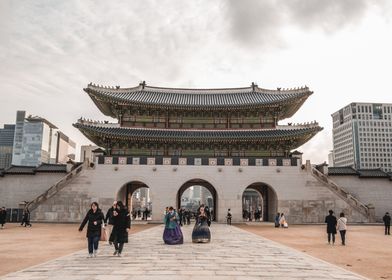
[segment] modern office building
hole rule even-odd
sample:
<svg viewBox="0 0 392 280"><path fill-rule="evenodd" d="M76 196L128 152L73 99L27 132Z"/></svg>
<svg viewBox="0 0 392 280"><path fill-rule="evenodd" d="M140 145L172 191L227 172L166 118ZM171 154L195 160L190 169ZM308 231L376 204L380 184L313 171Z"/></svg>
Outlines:
<svg viewBox="0 0 392 280"><path fill-rule="evenodd" d="M392 104L370 103L352 103L332 114L333 124L333 144L334 166L338 167L345 166L351 166L357 169L375 169L379 168L388 172L392 171Z"/></svg>
<svg viewBox="0 0 392 280"><path fill-rule="evenodd" d="M66 163L70 158L75 160L75 150L76 144L63 133L58 130L58 128L47 120L43 118L35 116L29 116L26 118L26 111L18 111L17 114L13 144L12 165L23 166L37 166L43 163Z"/></svg>
<svg viewBox="0 0 392 280"><path fill-rule="evenodd" d="M4 169L7 168L11 165L12 161L12 156L14 137L15 129L15 125L10 124L6 124L5 123L4 128L0 129L0 169Z"/></svg>

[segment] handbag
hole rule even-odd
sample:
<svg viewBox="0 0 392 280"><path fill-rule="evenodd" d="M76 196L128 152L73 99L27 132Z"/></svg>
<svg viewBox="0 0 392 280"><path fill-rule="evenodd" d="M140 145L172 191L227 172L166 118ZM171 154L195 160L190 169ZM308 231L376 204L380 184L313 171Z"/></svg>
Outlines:
<svg viewBox="0 0 392 280"><path fill-rule="evenodd" d="M105 227L103 227L101 228L100 241L106 241L106 238Z"/></svg>

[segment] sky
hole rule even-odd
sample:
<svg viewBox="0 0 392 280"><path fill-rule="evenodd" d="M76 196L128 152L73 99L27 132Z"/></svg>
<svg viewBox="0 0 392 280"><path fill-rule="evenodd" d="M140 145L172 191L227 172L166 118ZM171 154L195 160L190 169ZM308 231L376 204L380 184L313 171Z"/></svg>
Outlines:
<svg viewBox="0 0 392 280"><path fill-rule="evenodd" d="M391 77L392 57L392 1L384 0L224 0L220 1L202 0L193 1L173 0L94 1L64 0L0 0L0 124L15 123L16 110L25 110L30 114L45 117L80 145L92 143L71 125L82 116L89 119L114 121L101 113L83 90L89 82L110 86L132 87L144 80L150 86L209 88L236 87L248 87L254 81L259 87L268 89L301 87L307 85L314 93L291 119L282 120L279 124L308 122L316 120L325 129L298 150L304 153L303 157L317 164L328 160L327 154L332 148L332 123L331 114L352 102L375 102L392 103Z"/></svg>

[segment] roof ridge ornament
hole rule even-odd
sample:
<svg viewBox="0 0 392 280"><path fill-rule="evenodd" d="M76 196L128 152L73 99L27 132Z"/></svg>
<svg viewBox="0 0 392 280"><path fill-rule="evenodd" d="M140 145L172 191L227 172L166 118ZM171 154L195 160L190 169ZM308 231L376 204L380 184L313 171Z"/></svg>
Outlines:
<svg viewBox="0 0 392 280"><path fill-rule="evenodd" d="M253 93L258 86L256 83L252 82L251 86L252 88Z"/></svg>
<svg viewBox="0 0 392 280"><path fill-rule="evenodd" d="M139 86L143 87L142 88L143 91L144 87L145 89L146 83L147 82L143 81L139 83Z"/></svg>

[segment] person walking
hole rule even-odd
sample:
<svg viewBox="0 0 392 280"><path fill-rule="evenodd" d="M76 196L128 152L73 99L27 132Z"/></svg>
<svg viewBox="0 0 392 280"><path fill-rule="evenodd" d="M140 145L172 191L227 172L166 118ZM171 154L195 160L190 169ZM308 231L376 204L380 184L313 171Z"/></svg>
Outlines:
<svg viewBox="0 0 392 280"><path fill-rule="evenodd" d="M78 231L82 232L84 226L88 223L86 236L88 241L88 248L89 258L97 256L98 247L99 245L99 241L101 236L102 224L104 220L104 216L97 202L93 202L90 207L90 208L80 226Z"/></svg>
<svg viewBox="0 0 392 280"><path fill-rule="evenodd" d="M3 229L6 222L6 215L7 217L6 209L7 208L4 207L0 208L0 221L1 229Z"/></svg>
<svg viewBox="0 0 392 280"><path fill-rule="evenodd" d="M337 221L337 229L339 232L341 237L342 245L345 246L346 244L345 240L346 240L345 236L346 238L347 224L347 218L345 218L345 214L342 212L341 214L340 212L340 217Z"/></svg>
<svg viewBox="0 0 392 280"><path fill-rule="evenodd" d="M115 250L113 254L115 256L121 257L122 251L123 251L124 243L128 243L128 233L130 229L131 225L130 215L126 206L119 200L117 203L117 208L113 212L113 222L114 220L112 232L109 240L114 243Z"/></svg>
<svg viewBox="0 0 392 280"><path fill-rule="evenodd" d="M230 207L227 212L226 219L227 217L227 224L230 225L231 225L232 216Z"/></svg>
<svg viewBox="0 0 392 280"><path fill-rule="evenodd" d="M180 227L178 223L178 218L179 220L178 214L175 212L173 207L168 207L169 212L165 215L164 220L165 228L163 234L163 239L165 244L172 245L183 244L183 235Z"/></svg>
<svg viewBox="0 0 392 280"><path fill-rule="evenodd" d="M32 225L30 222L30 212L28 208L26 206L23 212L23 214L21 226L25 225L24 226L24 227L29 226L31 227Z"/></svg>
<svg viewBox="0 0 392 280"><path fill-rule="evenodd" d="M113 227L114 222L113 215L114 210L117 208L117 201L114 201L112 207L108 209L107 213L106 214L104 222L105 224L105 229L106 241L107 239L110 246L113 243L108 239L110 238Z"/></svg>
<svg viewBox="0 0 392 280"><path fill-rule="evenodd" d="M280 220L280 213L278 212L275 217L274 221L275 223L275 227L278 228L279 228L280 224L279 222Z"/></svg>
<svg viewBox="0 0 392 280"><path fill-rule="evenodd" d="M383 215L383 220L385 228L385 235L390 235L390 229L391 217L389 213L390 212L386 212L384 216Z"/></svg>
<svg viewBox="0 0 392 280"><path fill-rule="evenodd" d="M331 210L329 210L329 215L325 217L325 222L327 225L328 244L331 244L331 238L332 240L332 244L336 243L335 242L335 234L337 233L336 229L337 221L336 217L332 214L335 213Z"/></svg>

